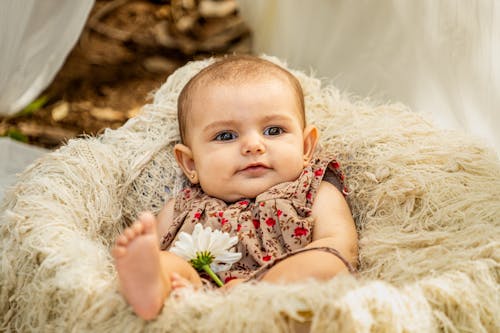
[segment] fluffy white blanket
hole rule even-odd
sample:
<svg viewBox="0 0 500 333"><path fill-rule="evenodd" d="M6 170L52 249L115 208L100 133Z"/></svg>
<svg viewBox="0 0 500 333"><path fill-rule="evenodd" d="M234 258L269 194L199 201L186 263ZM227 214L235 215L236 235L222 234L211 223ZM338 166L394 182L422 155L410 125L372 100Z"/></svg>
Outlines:
<svg viewBox="0 0 500 333"><path fill-rule="evenodd" d="M176 100L180 90L190 77L211 61L192 62L175 72L155 94L153 103L145 106L141 114L119 129L106 131L101 137L72 140L64 147L41 158L22 174L19 182L7 193L0 214L0 331L55 331L130 332L160 330L166 332L281 332L308 329L313 332L500 332L499 244L500 231L500 163L494 152L462 133L441 131L402 105L379 105L342 94L332 86L324 86L314 77L295 71L304 88L309 122L319 125L323 144L336 153L345 169L353 194L348 198L359 228L361 273L358 277L339 276L325 283L311 281L289 286L241 285L226 295L216 292L186 292L166 301L158 320L146 322L135 316L117 290L117 277L109 251L116 236L143 209L158 211L165 200L181 187L184 181L175 164L170 148L178 139L176 119Z"/></svg>

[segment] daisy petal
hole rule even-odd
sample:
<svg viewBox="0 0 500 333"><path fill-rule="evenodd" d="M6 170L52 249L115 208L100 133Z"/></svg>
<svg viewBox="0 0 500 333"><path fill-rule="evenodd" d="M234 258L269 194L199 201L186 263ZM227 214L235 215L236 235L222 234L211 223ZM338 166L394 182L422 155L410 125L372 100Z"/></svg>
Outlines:
<svg viewBox="0 0 500 333"><path fill-rule="evenodd" d="M228 270L231 266L234 263L241 259L242 254L230 251L238 242L238 236L231 237L229 233L223 232L219 230L213 230L209 227L203 228L203 226L199 223L195 225L192 235L182 232L180 233L178 239L170 250L171 252L176 254L189 261L197 258L197 255L202 252L208 252L214 258L210 265L214 272L219 272Z"/></svg>

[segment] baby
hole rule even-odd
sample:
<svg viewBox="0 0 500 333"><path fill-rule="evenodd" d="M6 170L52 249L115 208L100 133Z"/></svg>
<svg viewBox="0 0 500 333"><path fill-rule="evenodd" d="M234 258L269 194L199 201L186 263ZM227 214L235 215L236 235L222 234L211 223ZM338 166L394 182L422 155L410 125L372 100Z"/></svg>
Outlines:
<svg viewBox="0 0 500 333"><path fill-rule="evenodd" d="M120 290L137 315L146 320L156 318L172 290L189 283L196 287L202 284L201 278L188 262L168 251L181 230L191 234L197 222L238 236L237 250L243 258L233 265L229 271L219 273L227 289L243 281L256 278L271 283L292 283L310 279L327 280L342 272L353 272L357 262L357 236L354 221L344 196L347 192L339 165L332 156L316 148L318 140L318 131L314 126L306 124L302 89L297 79L286 70L266 60L249 56L228 56L203 69L188 82L180 94L178 102L178 117L181 140L174 148L176 160L191 185L168 202L156 218L150 213L143 213L136 222L119 236L112 251L119 277Z"/></svg>

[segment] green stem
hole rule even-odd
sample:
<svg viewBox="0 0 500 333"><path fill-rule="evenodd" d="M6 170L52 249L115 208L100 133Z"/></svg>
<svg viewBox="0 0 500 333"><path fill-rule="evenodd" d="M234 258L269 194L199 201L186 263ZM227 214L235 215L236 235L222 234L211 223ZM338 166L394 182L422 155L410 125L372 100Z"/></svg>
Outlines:
<svg viewBox="0 0 500 333"><path fill-rule="evenodd" d="M224 284L219 278L212 270L209 265L206 264L202 266L202 268L215 282L219 287L222 287Z"/></svg>

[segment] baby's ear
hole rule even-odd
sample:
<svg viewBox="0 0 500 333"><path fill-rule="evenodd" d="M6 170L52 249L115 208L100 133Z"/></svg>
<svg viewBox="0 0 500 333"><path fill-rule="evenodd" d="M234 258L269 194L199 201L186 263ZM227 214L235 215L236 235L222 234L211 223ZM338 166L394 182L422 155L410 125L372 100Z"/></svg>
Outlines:
<svg viewBox="0 0 500 333"><path fill-rule="evenodd" d="M303 149L304 153L303 157L304 161L304 167L307 166L312 158L318 142L318 131L316 127L312 125L308 125L304 130L304 138Z"/></svg>
<svg viewBox="0 0 500 333"><path fill-rule="evenodd" d="M197 184L199 181L194 162L192 151L189 147L183 144L176 144L174 147L174 153L175 157L185 176L189 179L192 184Z"/></svg>

